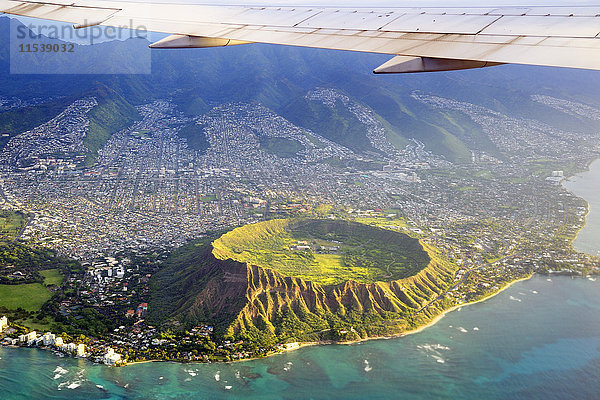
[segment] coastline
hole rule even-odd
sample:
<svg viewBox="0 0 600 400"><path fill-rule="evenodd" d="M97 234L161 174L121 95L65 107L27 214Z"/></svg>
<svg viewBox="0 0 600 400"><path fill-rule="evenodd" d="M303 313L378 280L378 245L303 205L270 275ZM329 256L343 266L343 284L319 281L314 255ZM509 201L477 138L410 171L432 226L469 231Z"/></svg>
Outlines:
<svg viewBox="0 0 600 400"><path fill-rule="evenodd" d="M515 280L508 283L496 291L487 296L485 296L480 299L469 302L451 307L449 309L445 310L431 320L431 321L424 325L408 332L401 334L401 336L409 335L421 332L421 331L434 325L442 319L446 314L461 308L464 306L467 306L482 302L492 298L509 288L516 283L519 282L528 280L532 278L534 274L533 273L528 276L521 278Z"/></svg>
<svg viewBox="0 0 600 400"><path fill-rule="evenodd" d="M582 171L576 172L575 174L568 177L564 180L561 183L562 188L577 197L585 201L586 205L586 211L584 215L584 220L582 225L571 239L570 244L573 249L585 253L583 251L575 249L574 244L578 237L580 232L587 226L588 218L590 211L590 204L588 200L579 195L575 193L565 186L565 183L573 181L571 180L581 174L590 172L592 163L597 162L597 160L600 164L600 158L595 158L587 163L585 167Z"/></svg>
<svg viewBox="0 0 600 400"><path fill-rule="evenodd" d="M534 275L533 273L525 277L517 279L508 283L496 291L482 298L469 302L453 306L443 311L426 323L414 329L390 335L369 337L345 342L326 341L306 342L298 342L298 346L291 349L270 354L264 357L258 357L228 361L211 362L214 364L223 363L233 363L250 361L273 356L279 355L305 347L331 345L352 345L373 340L380 340L398 338L419 333L436 324L447 314L460 308L482 302L492 298L515 284L515 283L531 279ZM207 362L197 361L191 361L187 362L155 359L129 362L119 365L119 367L125 367L140 364L159 362L169 362L181 364L204 364ZM5 347L16 347L14 346L2 346Z"/></svg>
<svg viewBox="0 0 600 400"><path fill-rule="evenodd" d="M501 288L485 297L469 302L453 306L443 311L426 323L416 328L395 334L383 336L376 336L358 339L356 340L343 342L329 341L303 342L298 342L298 346L291 349L270 354L264 357L258 357L228 361L220 361L212 363L224 363L245 362L278 355L303 348L313 346L338 345L352 345L373 340L380 340L398 338L419 333L436 324L447 314L460 308L482 302L494 297L518 282L528 280L535 274L529 274L531 275L509 282ZM187 362L167 360L154 359L152 360L146 360L123 363L118 367L123 367L132 366L137 364L170 362L181 364L204 364L207 362L197 361L191 361ZM8 348L12 347L17 348L21 346L1 346ZM42 350L49 350L51 349L39 348ZM94 362L88 359L86 361Z"/></svg>
<svg viewBox="0 0 600 400"><path fill-rule="evenodd" d="M296 350L300 348L312 346L337 344L338 345L350 345L373 340L384 340L402 337L418 333L423 331L428 328L433 326L443 318L447 314L460 308L482 302L494 297L518 282L528 280L532 278L534 274L533 273L528 276L514 280L508 283L501 288L485 297L469 302L453 306L443 311L428 322L414 329L396 334L383 336L377 336L359 339L351 341L341 342L328 341L308 342L299 342L299 346L293 349L285 350L281 353L276 353L274 355ZM238 360L242 362L247 360Z"/></svg>

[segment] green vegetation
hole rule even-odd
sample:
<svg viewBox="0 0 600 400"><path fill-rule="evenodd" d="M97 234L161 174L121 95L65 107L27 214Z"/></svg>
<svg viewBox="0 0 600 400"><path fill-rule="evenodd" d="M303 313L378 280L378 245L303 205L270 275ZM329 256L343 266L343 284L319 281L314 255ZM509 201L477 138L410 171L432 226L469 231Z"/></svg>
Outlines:
<svg viewBox="0 0 600 400"><path fill-rule="evenodd" d="M378 228L354 222L337 220L302 219L298 220L271 220L237 228L213 242L213 254L220 259L230 259L276 270L284 275L297 277L324 285L331 285L349 281L355 281L361 283L371 283L379 281L391 281L413 276L426 267L430 260L419 241L402 233Z"/></svg>
<svg viewBox="0 0 600 400"><path fill-rule="evenodd" d="M26 222L26 216L21 212L17 211L17 212L8 211L0 211L0 240L14 240L24 226Z"/></svg>
<svg viewBox="0 0 600 400"><path fill-rule="evenodd" d="M215 201L217 200L217 196L214 194L209 194L211 195L207 195L199 196L199 201L204 202L210 202Z"/></svg>
<svg viewBox="0 0 600 400"><path fill-rule="evenodd" d="M10 265L17 268L24 268L30 270L50 269L58 267L62 264L64 260L57 258L52 250L45 248L31 247L19 242L0 242L0 267Z"/></svg>
<svg viewBox="0 0 600 400"><path fill-rule="evenodd" d="M196 301L194 297L203 291L204 287L213 279L224 283L224 271L235 263L229 260L225 261L217 260L212 256L210 243L223 233L219 232L197 240L179 248L172 252L161 269L153 275L150 284L151 294L148 310L148 320L156 324L175 318L191 325L204 321L209 321L214 325L224 327L228 326L241 310L245 298L236 292L231 292L232 284L225 290L219 291L218 301L222 306L216 310L212 310ZM205 302L211 302L210 296L201 295Z"/></svg>
<svg viewBox="0 0 600 400"><path fill-rule="evenodd" d="M62 284L63 280L63 276L58 269L49 269L49 270L45 270L39 271L40 275L43 277L44 281L44 285L49 286L59 286Z"/></svg>
<svg viewBox="0 0 600 400"><path fill-rule="evenodd" d="M198 91L181 91L173 96L172 100L178 107L182 111L187 115L192 116L200 116L206 113L210 108L202 98L198 96Z"/></svg>
<svg viewBox="0 0 600 400"><path fill-rule="evenodd" d="M97 98L99 104L89 112L90 124L86 135L83 140L84 144L89 151L85 160L85 165L91 165L95 163L98 151L108 140L115 133L131 125L139 116L137 110L123 98L116 93L106 87L99 87L96 91L89 93Z"/></svg>
<svg viewBox="0 0 600 400"><path fill-rule="evenodd" d="M298 155L297 153L305 149L303 145L299 142L295 140L286 138L278 137L262 137L260 140L260 149L268 153L284 158L292 158Z"/></svg>
<svg viewBox="0 0 600 400"><path fill-rule="evenodd" d="M367 130L365 125L359 121L357 117L340 102L336 102L335 106L331 108L319 102L310 100L303 98L299 98L286 107L283 111L283 115L292 122L300 126L305 127L322 136L358 152L370 151L379 152L372 147L367 136Z"/></svg>
<svg viewBox="0 0 600 400"><path fill-rule="evenodd" d="M29 311L36 311L41 309L42 305L51 298L51 294L45 286L39 283L30 283L32 284L10 285L0 285L0 305L9 309L13 309L22 308Z"/></svg>
<svg viewBox="0 0 600 400"><path fill-rule="evenodd" d="M71 98L61 98L61 99L48 102L15 110L11 110L0 113L0 131L9 135L0 137L0 149L4 147L11 137L47 122L62 112L73 99Z"/></svg>
<svg viewBox="0 0 600 400"><path fill-rule="evenodd" d="M188 147L201 153L202 154L206 152L209 148L210 144L205 135L203 125L200 125L194 122L192 122L184 127L178 131L178 135L183 138L187 140Z"/></svg>
<svg viewBox="0 0 600 400"><path fill-rule="evenodd" d="M290 341L313 341L324 340L345 341L406 331L428 321L449 305L447 300L437 301L422 312L418 312L424 305L439 297L453 283L456 267L431 246L404 236L418 246L417 254L422 251L429 261L424 269L406 278L387 282L361 283L347 281L342 285L326 285L283 276L273 268L246 264L227 258L229 253L238 256L231 248L242 252L247 243L237 240L243 237L256 248L258 243L286 243L290 235L302 235L307 231L311 232L311 241L323 244L338 240L327 236L331 233L349 243L336 245L349 249L350 256L371 247L356 248L352 240L357 241L361 232L379 240L378 231L396 238L398 233L347 221L315 220L273 220L268 224L254 224L240 236L238 228L226 234L210 236L182 247L172 253L159 271L152 276L148 322L175 331L184 331L200 324L215 325L215 342L243 340L244 348L252 352L261 348L268 349L279 343ZM343 267L345 254L319 253L313 251L314 262L324 269L334 268L337 275ZM293 252L299 257L309 252ZM380 257L385 257L387 253L378 254L375 247L374 252ZM334 223L346 224L343 230ZM295 263L302 263L302 259L296 258ZM291 240L297 244L297 236Z"/></svg>
<svg viewBox="0 0 600 400"><path fill-rule="evenodd" d="M404 230L408 229L408 225L405 219L397 216L392 218L380 217L365 217L355 218L354 221L364 224L375 226L381 228L395 230L403 229Z"/></svg>
<svg viewBox="0 0 600 400"><path fill-rule="evenodd" d="M34 283L18 284L0 285L0 306L10 310L21 308L27 311L37 311L41 309L44 304L52 297L52 293L48 290L48 286L58 285L62 284L63 276L58 269L41 270L39 272L43 279L43 283Z"/></svg>

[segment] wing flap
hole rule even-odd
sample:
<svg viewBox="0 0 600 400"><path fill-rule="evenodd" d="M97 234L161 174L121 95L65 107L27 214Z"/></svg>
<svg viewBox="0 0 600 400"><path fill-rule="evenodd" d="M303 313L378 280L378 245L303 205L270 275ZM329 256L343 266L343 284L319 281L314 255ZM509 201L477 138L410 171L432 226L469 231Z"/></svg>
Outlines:
<svg viewBox="0 0 600 400"><path fill-rule="evenodd" d="M408 32L443 33L448 34L466 34L475 35L501 17L497 16L483 15L460 15L410 14L406 14L379 29L385 31Z"/></svg>
<svg viewBox="0 0 600 400"><path fill-rule="evenodd" d="M379 13L369 12L360 12L350 13L338 10L324 10L315 15L296 25L300 27L313 28L342 29L348 29L376 31L405 14L396 12L383 12Z"/></svg>
<svg viewBox="0 0 600 400"><path fill-rule="evenodd" d="M495 22L482 30L481 34L521 36L547 36L570 37L595 38L600 32L600 18L596 17L544 16L536 16L527 15L523 16L502 16Z"/></svg>
<svg viewBox="0 0 600 400"><path fill-rule="evenodd" d="M0 11L20 15L77 23L87 20L98 21L110 26L131 26L164 33L250 42L256 42L402 55L406 56L505 63L516 63L596 69L600 69L600 7L466 7L460 8L444 7L426 8L404 7L382 8L360 7L356 8L288 7L213 6L192 4L161 4L87 0L36 2L24 0L0 0Z"/></svg>

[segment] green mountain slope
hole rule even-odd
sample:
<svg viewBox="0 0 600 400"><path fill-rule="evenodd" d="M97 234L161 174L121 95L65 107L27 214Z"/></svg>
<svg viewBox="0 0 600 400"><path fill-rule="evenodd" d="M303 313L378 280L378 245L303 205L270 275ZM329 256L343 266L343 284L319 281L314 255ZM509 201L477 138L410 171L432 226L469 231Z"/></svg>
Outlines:
<svg viewBox="0 0 600 400"><path fill-rule="evenodd" d="M289 104L286 108L282 110L282 115L295 124L307 128L320 135L328 139L347 147L356 152L377 151L371 145L367 137L367 131L365 126L345 107L340 102L336 102L334 107L330 108L323 104L300 97Z"/></svg>
<svg viewBox="0 0 600 400"><path fill-rule="evenodd" d="M107 87L101 85L95 90L88 94L97 98L98 105L89 112L90 124L86 135L83 141L89 152L86 156L85 164L90 165L94 163L96 159L98 150L102 147L113 134L131 125L135 120L139 119L139 115L136 109L121 96Z"/></svg>
<svg viewBox="0 0 600 400"><path fill-rule="evenodd" d="M284 275L276 269L228 259L221 246L218 251L206 239L201 242L188 245L178 250L168 259L166 265L151 279L152 293L149 309L150 321L192 325L202 322L215 324L221 334L271 343L293 338L305 341L321 339L347 340L401 332L411 328L415 323L431 319L440 309L431 308L415 317L415 312L432 299L438 297L453 282L455 266L445 261L436 250L428 246L423 246L431 260L420 272L407 278L369 283L347 281L332 285L324 285L302 278Z"/></svg>

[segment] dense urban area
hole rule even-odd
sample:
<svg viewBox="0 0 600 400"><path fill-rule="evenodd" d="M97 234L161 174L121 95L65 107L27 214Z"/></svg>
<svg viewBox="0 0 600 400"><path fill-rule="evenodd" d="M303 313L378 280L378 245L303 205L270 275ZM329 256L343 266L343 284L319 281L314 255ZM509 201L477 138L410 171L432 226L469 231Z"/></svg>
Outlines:
<svg viewBox="0 0 600 400"><path fill-rule="evenodd" d="M258 103L230 103L217 105L201 117L182 114L170 98L137 107L141 119L110 137L97 153L96 162L90 165L84 137L90 125L89 112L99 104L94 96L76 100L54 119L11 138L0 153L0 193L3 252L27 251L29 263L2 256L0 270L3 286L35 285L45 292L36 304L0 305L0 339L4 345L37 346L111 365L151 360L226 361L258 357L299 346L296 342L261 344L219 334L210 321L181 329L153 325L146 320L152 279L173 250L195 240L244 225L275 218L309 217L351 220L406 233L433 247L456 268L454 283L439 297L431 298L417 313L442 300L447 308L480 299L531 273L586 275L599 273L599 258L573 250L572 241L585 222L587 203L564 189L561 182L600 156L600 134L591 131L587 136L557 129L537 121L510 117L480 106L418 92L411 97L432 108L462 112L481 128L501 153L493 154L473 147L470 163L452 163L415 140L398 149L386 137L386 128L369 108L332 89L318 88L306 94L306 99L330 107L344 107L365 127L373 152L356 152L317 133L297 126ZM600 121L600 110L579 103L541 95L531 98L560 112ZM2 97L0 104L3 108L20 107L24 100ZM340 338L354 327L339 327Z"/></svg>

